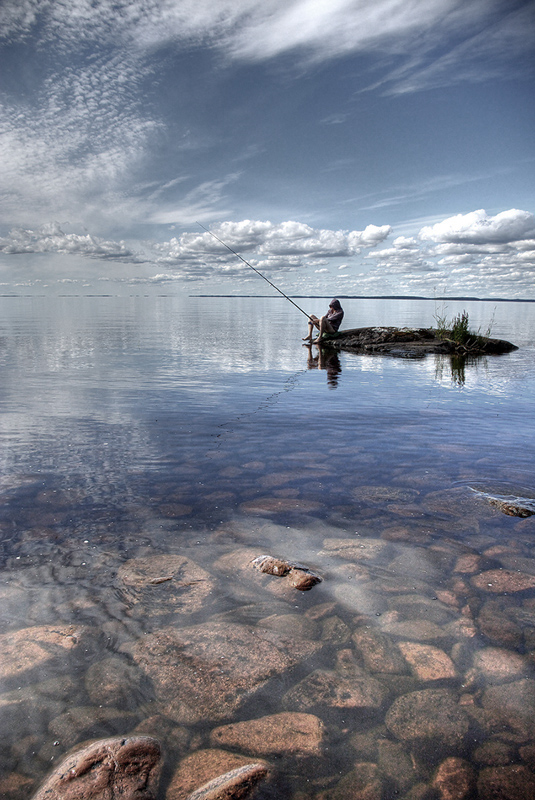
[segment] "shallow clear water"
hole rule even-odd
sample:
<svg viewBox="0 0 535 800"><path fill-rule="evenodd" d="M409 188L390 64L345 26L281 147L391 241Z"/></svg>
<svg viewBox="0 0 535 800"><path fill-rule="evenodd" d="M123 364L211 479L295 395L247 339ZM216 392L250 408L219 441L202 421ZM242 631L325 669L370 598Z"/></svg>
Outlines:
<svg viewBox="0 0 535 800"><path fill-rule="evenodd" d="M517 498L529 509L535 497L534 451L535 303L447 303L448 317L466 308L473 326L484 330L493 318L491 335L515 342L519 351L457 364L437 355L418 360L346 354L322 357L302 345L305 318L280 298L0 298L1 573L0 634L9 650L16 630L35 638L45 626L84 625L100 634L92 645L62 660L55 651L14 669L8 657L0 693L2 779L19 779L23 798L71 746L90 738L162 727L167 753L162 798L181 759L212 744L214 727L286 711L311 713L325 725L322 755L278 759L275 779L259 791L267 796L308 798L336 789L338 781L360 763L375 763L384 797L401 796L420 784L430 785L439 762L449 754L472 763L476 778L486 770L518 765L532 774L535 763L532 726L514 726L493 687L508 686L533 705L533 655L535 648L535 592L530 583L491 587L490 571L535 576L535 517L512 516L490 501ZM194 719L167 708L158 677L139 655L140 641L170 626L192 635L220 622L252 632L269 630L294 640L295 659L253 685L242 702L222 702ZM403 781L390 772L378 743L391 742L399 756L416 758L419 744L395 728L389 712L401 696L435 687L447 689L469 720L469 732L458 747L428 744L431 751ZM346 300L344 328L371 325L430 326L441 307L431 301ZM374 709L312 697L305 679L320 669L334 682L348 676L347 658L367 676L381 680L388 693ZM281 579L256 572L249 561L264 552L304 564L324 579L310 591L300 593ZM385 636L394 648L404 648L406 663L398 675L373 667L359 637L363 628ZM165 558L182 556L204 572L174 590ZM124 679L99 695L99 665L111 658ZM151 585L129 584L125 573L152 558ZM427 659L448 658L430 678L417 647L425 641ZM297 300L310 313L324 312L327 300ZM442 628L425 639L422 620ZM183 595L200 581L208 591ZM500 666L490 667L482 654L488 651ZM243 743L227 749L251 755ZM299 656L303 641L315 645Z"/></svg>

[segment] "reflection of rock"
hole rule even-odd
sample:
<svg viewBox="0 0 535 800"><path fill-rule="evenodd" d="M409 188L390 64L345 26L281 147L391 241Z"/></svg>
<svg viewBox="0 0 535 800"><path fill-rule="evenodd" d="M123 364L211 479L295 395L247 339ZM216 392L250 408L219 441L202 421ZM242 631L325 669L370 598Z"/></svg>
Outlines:
<svg viewBox="0 0 535 800"><path fill-rule="evenodd" d="M250 790L263 778L267 776L268 766L263 762L251 763L250 758L217 749L198 750L182 760L172 778L166 793L166 800L184 800L195 797L199 800L232 800L246 797ZM211 784L210 790L213 794L208 793L207 788Z"/></svg>
<svg viewBox="0 0 535 800"><path fill-rule="evenodd" d="M317 756L321 754L324 733L322 722L312 714L284 712L277 714L222 726L211 731L211 745L236 749L257 756Z"/></svg>
<svg viewBox="0 0 535 800"><path fill-rule="evenodd" d="M60 626L46 625L21 629L17 631L6 633L0 636L0 651L2 655L0 662L0 681L6 688L17 687L24 683L33 683L54 676L60 670L68 671L69 666L82 663L88 655L96 651L100 635L96 629L76 625Z"/></svg>
<svg viewBox="0 0 535 800"><path fill-rule="evenodd" d="M386 715L386 724L390 731L400 740L419 745L429 754L433 753L438 756L442 752L449 750L458 750L462 745L469 728L469 720L465 712L456 703L453 695L447 689L424 689L400 696L393 703Z"/></svg>
<svg viewBox="0 0 535 800"><path fill-rule="evenodd" d="M23 775L16 773L12 773L4 777L0 777L0 796L4 800L20 800L29 796L33 781L29 778Z"/></svg>
<svg viewBox="0 0 535 800"><path fill-rule="evenodd" d="M122 797L126 800L156 800L161 768L160 744L154 739L147 737L116 738L99 740L88 745L65 758L36 793L33 800L102 800L106 798Z"/></svg>
<svg viewBox="0 0 535 800"><path fill-rule="evenodd" d="M181 723L193 723L203 719L219 720L230 716L272 677L283 673L319 649L319 643L286 637L272 630L221 622L208 622L200 625L178 629L166 628L140 639L132 650L134 659L152 679L162 713Z"/></svg>

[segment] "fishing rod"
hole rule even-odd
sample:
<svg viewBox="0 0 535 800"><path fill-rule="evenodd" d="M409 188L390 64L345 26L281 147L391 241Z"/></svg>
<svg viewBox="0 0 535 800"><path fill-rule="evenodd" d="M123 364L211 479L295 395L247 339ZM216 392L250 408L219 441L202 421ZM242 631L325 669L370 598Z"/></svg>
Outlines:
<svg viewBox="0 0 535 800"><path fill-rule="evenodd" d="M199 222L196 223L218 241L232 253L261 277L292 304L303 314L310 320L311 318L309 314L308 314L302 309L289 297L276 286L265 276L257 269L248 262L243 257L224 242L221 239Z"/></svg>

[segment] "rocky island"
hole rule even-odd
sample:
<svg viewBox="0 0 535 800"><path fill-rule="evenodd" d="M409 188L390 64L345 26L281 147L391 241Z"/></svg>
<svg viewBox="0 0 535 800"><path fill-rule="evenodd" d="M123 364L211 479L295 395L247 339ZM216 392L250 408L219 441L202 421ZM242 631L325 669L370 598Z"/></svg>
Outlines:
<svg viewBox="0 0 535 800"><path fill-rule="evenodd" d="M470 335L461 342L449 337L442 332L432 328L364 327L344 330L332 335L323 334L321 346L361 354L379 354L409 358L424 357L428 354L437 354L467 356L494 355L507 353L518 349L516 345L504 340L491 338L477 334Z"/></svg>

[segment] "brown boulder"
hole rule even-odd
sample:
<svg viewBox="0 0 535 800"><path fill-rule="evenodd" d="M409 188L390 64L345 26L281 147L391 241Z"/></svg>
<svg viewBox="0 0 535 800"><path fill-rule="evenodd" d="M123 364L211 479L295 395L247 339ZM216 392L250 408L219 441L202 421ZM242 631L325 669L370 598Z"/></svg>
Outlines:
<svg viewBox="0 0 535 800"><path fill-rule="evenodd" d="M443 761L440 765L435 775L432 786L439 792L441 800L470 800L474 795L476 779L474 770L470 763L460 758L454 757L450 757Z"/></svg>
<svg viewBox="0 0 535 800"><path fill-rule="evenodd" d="M514 765L503 767L493 767L482 769L479 775L477 788L479 800L532 800L535 796L535 775L523 765Z"/></svg>
<svg viewBox="0 0 535 800"><path fill-rule="evenodd" d="M456 677L456 671L453 662L445 652L434 646L413 642L400 642L399 647L404 657L410 666L416 677L423 681L448 679Z"/></svg>
<svg viewBox="0 0 535 800"><path fill-rule="evenodd" d="M494 721L497 730L508 730L512 732L522 741L526 742L535 735L535 680L529 679L525 679L490 687L485 691L482 701L483 708L489 713Z"/></svg>
<svg viewBox="0 0 535 800"><path fill-rule="evenodd" d="M20 629L0 635L0 651L2 655L0 662L0 683L3 689L18 688L21 684L34 683L56 675L59 670L65 669L74 661L83 662L88 654L96 650L99 634L96 629L84 626L68 625L45 625Z"/></svg>
<svg viewBox="0 0 535 800"><path fill-rule="evenodd" d="M493 570L488 570L472 577L471 581L476 588L495 594L524 592L526 590L535 588L535 575L531 575L517 571L502 569L495 569Z"/></svg>
<svg viewBox="0 0 535 800"><path fill-rule="evenodd" d="M133 658L152 680L161 712L179 723L190 724L202 720L220 720L230 716L272 677L283 673L318 650L321 644L282 635L276 631L239 624L211 621L200 625L176 629L170 627L141 638L133 648Z"/></svg>
<svg viewBox="0 0 535 800"><path fill-rule="evenodd" d="M245 796L259 780L267 775L268 765L264 762L258 762L252 763L249 758L219 749L207 749L194 752L181 761L172 778L166 793L166 800L185 800L194 797L205 800L229 800ZM240 791L240 785L245 790L245 794L231 794L232 791ZM227 792L227 787L231 788L231 792ZM217 795L218 790L223 793ZM197 794L204 791L206 794ZM240 770L244 771L237 775ZM212 790L216 791L211 795Z"/></svg>
<svg viewBox="0 0 535 800"><path fill-rule="evenodd" d="M388 728L398 739L426 749L428 753L438 756L443 752L452 749L457 749L462 746L469 729L469 717L457 703L453 695L446 689L425 689L402 695L396 699L387 713L385 720Z"/></svg>
<svg viewBox="0 0 535 800"><path fill-rule="evenodd" d="M33 800L111 800L115 797L120 797L124 800L156 800L161 769L161 753L158 741L149 737L121 738L117 737L93 742L67 756L51 774L34 796Z"/></svg>
<svg viewBox="0 0 535 800"><path fill-rule="evenodd" d="M363 627L356 630L352 637L357 652L370 672L402 674L407 672L407 665L395 643L385 634L370 628Z"/></svg>
<svg viewBox="0 0 535 800"><path fill-rule="evenodd" d="M356 673L348 677L342 677L338 672L331 670L315 670L285 694L283 700L286 707L295 708L301 711L306 711L318 707L326 707L344 709L358 709L370 711L376 711L382 706L388 694L388 689L379 681L363 672L360 675Z"/></svg>
<svg viewBox="0 0 535 800"><path fill-rule="evenodd" d="M134 612L155 616L170 611L174 613L191 614L199 611L210 595L214 587L213 579L207 572L189 559L179 555L167 554L163 555L131 559L124 563L118 570L117 579L124 595Z"/></svg>
<svg viewBox="0 0 535 800"><path fill-rule="evenodd" d="M383 786L378 767L375 763L367 762L361 762L356 764L355 768L349 773L343 777L329 795L332 800L380 800L383 796Z"/></svg>
<svg viewBox="0 0 535 800"><path fill-rule="evenodd" d="M293 756L317 756L321 755L324 733L323 723L312 714L284 712L256 719L225 725L213 730L210 739L211 745L237 749L258 756L282 755Z"/></svg>

